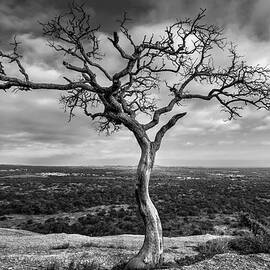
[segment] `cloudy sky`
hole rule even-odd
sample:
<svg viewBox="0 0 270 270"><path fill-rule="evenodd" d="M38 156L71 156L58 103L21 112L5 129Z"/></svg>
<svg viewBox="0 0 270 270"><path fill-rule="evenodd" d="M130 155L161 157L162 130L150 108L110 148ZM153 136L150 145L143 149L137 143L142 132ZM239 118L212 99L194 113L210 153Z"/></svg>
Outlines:
<svg viewBox="0 0 270 270"><path fill-rule="evenodd" d="M139 149L132 135L124 128L116 134L109 136L96 133L96 124L78 112L70 123L59 102L60 93L41 91L28 93L0 92L0 164L67 165L136 165L139 155ZM177 18L195 17L201 8L206 8L206 22L217 24L225 28L225 36L238 45L238 51L251 64L270 65L270 0L154 0L116 0L112 1L100 0L86 0L86 6L93 19L93 23L98 23L102 25L100 36L106 50L107 69L114 73L119 65L117 53L111 48L107 48L106 37L119 28L116 21L125 10L134 21L129 30L139 39L141 34L161 31ZM224 121L226 116L215 103L201 103L186 104L189 114L168 133L157 156L156 164L170 166L251 166L255 167L270 166L270 112L259 111L249 108L242 112L243 117L234 121ZM8 44L15 34L22 45L25 66L33 81L49 82L61 82L64 75L62 60L47 44L38 21L45 22L67 9L67 0L0 0L0 18L1 50L8 50ZM11 66L7 72L15 73Z"/></svg>

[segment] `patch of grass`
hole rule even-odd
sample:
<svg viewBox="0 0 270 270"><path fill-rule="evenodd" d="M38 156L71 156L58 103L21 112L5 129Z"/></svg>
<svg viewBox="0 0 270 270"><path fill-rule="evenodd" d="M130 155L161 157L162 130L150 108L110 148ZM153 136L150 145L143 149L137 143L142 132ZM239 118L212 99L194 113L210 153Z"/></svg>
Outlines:
<svg viewBox="0 0 270 270"><path fill-rule="evenodd" d="M70 245L69 243L65 243L55 246L54 245L51 249L55 250L62 249L67 249L71 246Z"/></svg>
<svg viewBox="0 0 270 270"><path fill-rule="evenodd" d="M111 244L102 246L103 247L109 248L122 249L126 249L127 247L123 245ZM90 242L85 242L87 243L84 243L80 246L83 247L101 247L99 244Z"/></svg>
<svg viewBox="0 0 270 270"><path fill-rule="evenodd" d="M177 265L177 267L188 266L194 264L203 260L204 260L206 259L202 256L200 255L196 255L191 257L190 256L186 256L183 258L179 259L175 259L175 261Z"/></svg>
<svg viewBox="0 0 270 270"><path fill-rule="evenodd" d="M68 266L63 268L58 262L53 262L46 267L46 270L61 270L59 269L66 270L102 270L103 268L95 262L94 261L88 262L87 261L83 262L76 263L73 261L71 261Z"/></svg>
<svg viewBox="0 0 270 270"><path fill-rule="evenodd" d="M113 266L114 267L110 270L123 270L125 267L127 263L127 261L120 261L117 265Z"/></svg>
<svg viewBox="0 0 270 270"><path fill-rule="evenodd" d="M222 254L226 253L233 252L246 255L247 254L266 253L270 253L270 241L269 237L258 235L257 236L253 235L248 236L240 237L232 239L218 239L207 241L206 243L202 244L194 249L200 253L192 257L187 256L183 258L175 260L178 266L184 266L191 265L200 261L207 259L209 259L218 254Z"/></svg>
<svg viewBox="0 0 270 270"><path fill-rule="evenodd" d="M202 244L194 249L200 253L196 255L191 257L189 256L183 257L185 258L177 259L175 260L178 266L184 266L191 265L200 261L211 258L216 255L230 252L229 245L229 240L227 239L214 239Z"/></svg>
<svg viewBox="0 0 270 270"><path fill-rule="evenodd" d="M203 255L207 258L212 257L217 254L221 254L226 253L230 251L229 246L229 240L227 239L215 239L213 240L207 241L207 242L196 247L196 251Z"/></svg>
<svg viewBox="0 0 270 270"><path fill-rule="evenodd" d="M68 268L68 270L101 270L102 268L101 266L96 263L97 262L91 261L93 262L84 262L77 264L79 265L74 265L74 268Z"/></svg>
<svg viewBox="0 0 270 270"><path fill-rule="evenodd" d="M8 247L8 246L4 244L0 244L0 249L4 249Z"/></svg>
<svg viewBox="0 0 270 270"><path fill-rule="evenodd" d="M89 242L85 242L87 243L84 243L80 246L83 247L97 247L99 246L95 243Z"/></svg>
<svg viewBox="0 0 270 270"><path fill-rule="evenodd" d="M168 269L174 269L178 268L178 264L175 262L164 262L158 266L155 268L154 268L155 270Z"/></svg>
<svg viewBox="0 0 270 270"><path fill-rule="evenodd" d="M60 268L59 264L56 262L52 262L50 263L46 266L45 270L59 270Z"/></svg>

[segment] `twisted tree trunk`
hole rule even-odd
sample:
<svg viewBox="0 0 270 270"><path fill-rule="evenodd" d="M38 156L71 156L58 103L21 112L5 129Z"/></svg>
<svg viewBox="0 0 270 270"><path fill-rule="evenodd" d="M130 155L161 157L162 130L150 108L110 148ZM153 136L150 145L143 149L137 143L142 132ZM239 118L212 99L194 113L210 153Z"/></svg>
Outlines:
<svg viewBox="0 0 270 270"><path fill-rule="evenodd" d="M156 150L154 148L151 143L150 143L140 148L142 149L140 161L137 170L137 185L135 193L140 212L144 222L145 228L145 237L143 245L138 254L127 263L125 270L144 269L149 269L154 267L161 263L163 259L163 245L162 228L159 216L157 210L154 205L150 198L149 193L149 182L152 169L154 162Z"/></svg>

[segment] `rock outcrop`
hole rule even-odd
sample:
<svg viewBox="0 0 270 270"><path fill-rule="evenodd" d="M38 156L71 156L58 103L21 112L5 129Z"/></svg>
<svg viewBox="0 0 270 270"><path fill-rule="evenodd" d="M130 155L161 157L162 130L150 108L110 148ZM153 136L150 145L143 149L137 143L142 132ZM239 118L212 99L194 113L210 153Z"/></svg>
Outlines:
<svg viewBox="0 0 270 270"><path fill-rule="evenodd" d="M94 262L103 268L110 269L114 266L122 262L127 260L137 253L143 242L143 236L139 235L126 235L95 237L91 237L74 234L52 234L44 235L21 230L7 229L0 229L0 269L20 270L43 269L50 264L56 262L65 269L71 261L80 262ZM263 270L270 269L270 255L261 254L257 255L242 256L234 254L223 254L190 266L185 266L181 269L188 270L227 270L231 269L238 270ZM165 246L165 262L173 262L177 259L195 255L194 247L198 245L217 238L223 238L228 236L201 235L197 236L164 238Z"/></svg>

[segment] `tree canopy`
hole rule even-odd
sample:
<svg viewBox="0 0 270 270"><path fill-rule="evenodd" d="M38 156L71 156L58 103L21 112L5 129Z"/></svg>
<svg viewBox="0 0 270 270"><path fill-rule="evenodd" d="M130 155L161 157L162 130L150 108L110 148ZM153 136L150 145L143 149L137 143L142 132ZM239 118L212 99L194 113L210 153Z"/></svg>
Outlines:
<svg viewBox="0 0 270 270"><path fill-rule="evenodd" d="M163 35L157 35L145 36L140 42L136 42L128 27L130 21L125 13L119 23L121 28L108 37L112 47L117 51L124 64L121 69L113 73L109 72L107 67L102 64L102 59L106 58L106 53L101 50L99 35L101 26L93 26L91 19L82 5L78 5L73 3L69 11L54 18L50 21L42 24L44 36L47 37L49 45L63 57L63 64L65 68L77 75L76 79L65 76L66 83L62 84L43 82L33 82L24 67L22 56L19 51L19 43L16 39L11 43L13 50L9 52L0 51L0 89L4 90L11 89L26 91L37 89L59 90L64 92L61 101L72 118L75 109L80 108L88 116L99 121L99 129L108 133L119 129L119 126L124 125L139 137L159 124L161 116L179 107L179 111L170 118L156 133L154 141L158 149L165 133L181 118L187 114L183 111L182 102L193 99L217 101L221 108L229 114L229 119L240 116L240 111L246 105L250 104L259 109L263 108L269 110L269 68L260 66L250 66L238 54L235 46L227 41L223 34L223 29L214 25L209 25L204 22L205 10L201 10L197 16L193 19L178 20L164 29ZM13 77L6 74L5 65L15 63L21 76ZM168 92L169 102L164 106L160 106L157 97L162 90ZM227 66L220 66L215 59L220 53L227 57ZM150 116L150 121L142 123L139 117L142 113ZM176 83L172 83L165 77L169 74L174 74ZM194 90L193 83L199 84L204 90ZM107 81L105 86L101 82L100 78Z"/></svg>

